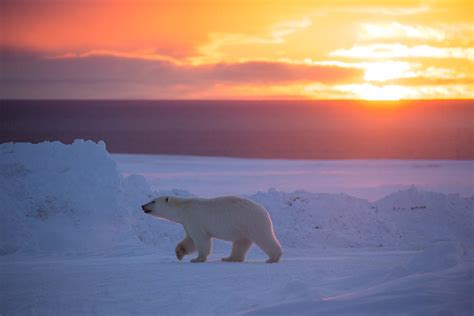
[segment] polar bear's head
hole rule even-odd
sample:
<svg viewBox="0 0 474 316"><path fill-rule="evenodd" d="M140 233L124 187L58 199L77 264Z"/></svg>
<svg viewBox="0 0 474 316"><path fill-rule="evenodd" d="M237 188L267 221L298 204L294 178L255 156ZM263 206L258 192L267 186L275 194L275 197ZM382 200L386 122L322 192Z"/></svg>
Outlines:
<svg viewBox="0 0 474 316"><path fill-rule="evenodd" d="M175 222L179 222L179 202L177 198L165 196L163 196L153 200L146 204L142 205L142 209L145 213L161 219L163 219Z"/></svg>

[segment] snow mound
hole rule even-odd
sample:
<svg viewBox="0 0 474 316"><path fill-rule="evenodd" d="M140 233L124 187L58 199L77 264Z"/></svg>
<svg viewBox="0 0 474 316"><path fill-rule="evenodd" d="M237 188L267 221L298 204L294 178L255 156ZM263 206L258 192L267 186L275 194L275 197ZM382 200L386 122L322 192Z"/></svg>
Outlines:
<svg viewBox="0 0 474 316"><path fill-rule="evenodd" d="M457 242L462 245L472 247L474 238L474 200L471 198L463 198L456 194L445 194L421 191L414 187L393 193L373 203L373 207L383 216L383 221L389 225L394 237L400 236L400 243L412 246L424 245L441 240L449 240Z"/></svg>
<svg viewBox="0 0 474 316"><path fill-rule="evenodd" d="M406 190L399 191L373 203L343 194L320 194L298 191L291 193L280 192L272 189L267 192L260 192L249 197L266 207L271 213L277 234L284 245L294 247L334 246L339 247L357 247L422 248L438 240L449 240L468 248L472 248L474 232L474 204L472 198L464 198L454 194L449 195L430 192L423 192L412 187Z"/></svg>
<svg viewBox="0 0 474 316"><path fill-rule="evenodd" d="M34 145L22 143L8 143L0 146L0 191L2 203L1 221L2 240L1 253L9 253L20 248L49 250L58 248L75 247L79 243L108 243L115 236L99 229L113 218L112 214L118 209L117 196L119 189L120 179L114 169L114 163L107 154L104 142L96 144L92 142L76 141L71 145L66 145L56 142ZM86 240L92 236L92 240ZM94 221L95 225L90 226Z"/></svg>
<svg viewBox="0 0 474 316"><path fill-rule="evenodd" d="M165 191L152 192L145 178L139 175L122 176L117 170L116 164L107 151L105 143L77 140L69 146L58 142L47 142L39 144L15 143L0 144L0 153L0 256L17 252L91 252L101 249L126 251L149 245L170 249L184 234L178 225L152 219L141 212L140 205L160 194L191 196L190 192L172 188ZM472 198L428 192L422 192L414 188L397 192L373 203L344 194L325 194L297 191L290 193L271 190L254 194L248 197L265 206L271 213L277 235L285 248L344 247L364 247L423 248L438 240L445 240L472 249L474 218Z"/></svg>
<svg viewBox="0 0 474 316"><path fill-rule="evenodd" d="M0 145L0 199L2 203L0 211L0 254L8 254L21 250L30 252L59 251L90 251L94 249L107 248L120 244L135 243L140 240L145 241L162 240L157 232L164 233L160 226L173 230L157 221L146 221L138 207L152 195L145 179L141 176L134 175L124 178L117 172L115 163L109 155L103 142L96 143L89 141L76 140L73 144L67 145L57 142L46 142L34 145L26 143L8 143Z"/></svg>
<svg viewBox="0 0 474 316"><path fill-rule="evenodd" d="M380 242L380 237L387 228L384 223L379 222L375 212L368 201L352 197L345 194L319 194L297 191L290 193L281 192L271 189L267 192L259 192L249 198L265 206L271 214L277 234L283 245L294 247L318 247L326 245L345 247L368 246L377 246Z"/></svg>

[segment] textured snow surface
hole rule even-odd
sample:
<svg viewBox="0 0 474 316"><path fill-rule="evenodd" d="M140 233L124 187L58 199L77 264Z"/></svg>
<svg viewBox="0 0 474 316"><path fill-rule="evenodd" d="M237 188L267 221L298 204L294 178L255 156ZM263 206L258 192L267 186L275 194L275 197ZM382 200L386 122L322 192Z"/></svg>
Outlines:
<svg viewBox="0 0 474 316"><path fill-rule="evenodd" d="M159 191L153 191L144 175L120 174L113 156L109 155L104 144L79 140L70 146L56 142L39 144L9 143L0 145L0 315L102 314L249 314L253 315L322 314L398 315L441 314L472 315L473 288L474 198L457 195L422 191L413 186L393 193L372 202L344 194L312 193L304 191L284 192L273 189L246 195L251 199L265 206L271 214L277 235L284 248L283 262L274 265L262 264L266 257L253 246L245 264L221 263L220 259L230 251L230 244L216 241L210 263L190 265L188 256L183 263L174 258L174 245L183 237L181 226L144 216L139 206L156 195L165 194L187 196L195 192L161 184Z"/></svg>

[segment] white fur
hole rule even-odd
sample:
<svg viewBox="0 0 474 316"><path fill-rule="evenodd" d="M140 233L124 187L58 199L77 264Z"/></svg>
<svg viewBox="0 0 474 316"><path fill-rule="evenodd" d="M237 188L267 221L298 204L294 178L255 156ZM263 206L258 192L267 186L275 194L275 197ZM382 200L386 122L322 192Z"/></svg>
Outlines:
<svg viewBox="0 0 474 316"><path fill-rule="evenodd" d="M143 210L153 216L182 224L186 232L186 236L176 247L176 254L179 260L185 255L198 250L198 257L190 262L205 262L211 251L211 239L216 238L234 242L230 257L221 259L225 261L232 261L241 262L245 260L245 255L253 242L269 256L268 263L278 262L282 254L280 245L274 234L272 222L268 213L265 208L249 200L240 197L229 196L209 199L172 197L160 197L142 206Z"/></svg>

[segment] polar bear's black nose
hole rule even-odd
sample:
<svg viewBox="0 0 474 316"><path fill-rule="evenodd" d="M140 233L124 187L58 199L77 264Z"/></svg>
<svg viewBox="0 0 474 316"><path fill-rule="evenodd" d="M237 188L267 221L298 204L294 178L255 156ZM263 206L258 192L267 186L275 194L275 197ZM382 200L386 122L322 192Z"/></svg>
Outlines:
<svg viewBox="0 0 474 316"><path fill-rule="evenodd" d="M146 204L141 206L142 210L146 213L150 213L151 211L147 209L146 208Z"/></svg>

